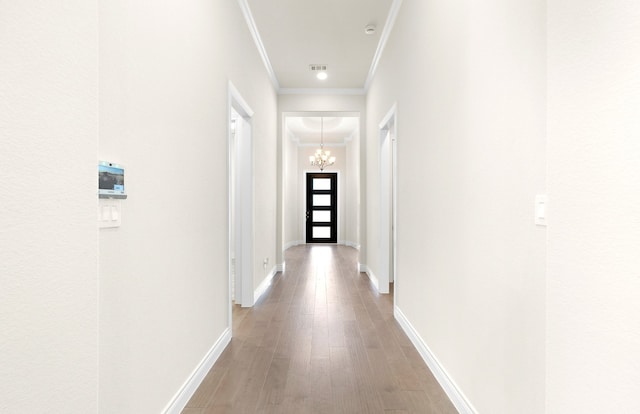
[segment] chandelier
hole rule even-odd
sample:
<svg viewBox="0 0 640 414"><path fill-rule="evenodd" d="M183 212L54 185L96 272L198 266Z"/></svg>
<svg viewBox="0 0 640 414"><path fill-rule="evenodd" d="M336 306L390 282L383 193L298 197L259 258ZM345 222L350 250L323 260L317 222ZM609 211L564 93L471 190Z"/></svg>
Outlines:
<svg viewBox="0 0 640 414"><path fill-rule="evenodd" d="M335 157L330 156L330 151L324 151L323 146L323 118L321 118L321 142L320 149L316 150L315 154L310 156L309 159L311 166L318 166L320 169L320 171L323 171L325 167L333 165L335 161Z"/></svg>

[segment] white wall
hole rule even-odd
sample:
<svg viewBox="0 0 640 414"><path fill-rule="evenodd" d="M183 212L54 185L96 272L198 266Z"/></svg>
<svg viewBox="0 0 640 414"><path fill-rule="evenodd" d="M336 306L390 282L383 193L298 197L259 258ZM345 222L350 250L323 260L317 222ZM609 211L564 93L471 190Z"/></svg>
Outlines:
<svg viewBox="0 0 640 414"><path fill-rule="evenodd" d="M515 2L507 0L480 2L461 1L405 0L367 97L367 246L366 264L377 274L377 258L379 210L378 176L379 124L395 102L398 106L397 304L468 400L481 413L540 413L544 411L545 369L545 228L535 227L533 217L534 195L545 191L545 87L546 10L544 1Z"/></svg>
<svg viewBox="0 0 640 414"><path fill-rule="evenodd" d="M548 2L549 59L549 137L548 141L549 223L547 310L548 317L547 376L547 413L565 413L640 412L638 393L640 382L640 260L640 68L640 7L637 1L627 0L602 1L601 0Z"/></svg>
<svg viewBox="0 0 640 414"><path fill-rule="evenodd" d="M70 413L97 412L97 294L98 282L97 259L97 165L97 1L70 1L63 8L56 2L31 1L7 2L0 2L0 178L0 203L3 213L0 217L0 412L13 413L61 412Z"/></svg>
<svg viewBox="0 0 640 414"><path fill-rule="evenodd" d="M345 200L345 221L343 237L345 244L361 249L360 236L360 228L362 225L360 221L361 202L362 192L365 187L360 184L361 177L360 168L361 164L360 157L361 157L360 146L361 139L360 131L358 131L358 138L354 138L347 143L345 150L345 157L348 174L345 179L345 187L347 190L347 196Z"/></svg>
<svg viewBox="0 0 640 414"><path fill-rule="evenodd" d="M100 412L160 413L228 326L228 216L227 193L228 115L227 100L230 79L255 112L252 122L255 157L255 187L254 288L264 279L263 257L275 258L276 148L276 96L236 2L199 0L186 3L174 0L151 3L139 0L117 0L100 3L100 135L99 158L125 164L128 199L123 202L122 227L100 230Z"/></svg>
<svg viewBox="0 0 640 414"><path fill-rule="evenodd" d="M283 139L284 143L283 166L283 189L284 187L283 200L287 200L282 205L284 210L283 215L283 227L284 239L283 248L285 249L294 245L304 242L301 235L302 231L299 205L297 201L302 191L303 182L301 181L298 164L298 148L297 143L293 141L292 134L287 133Z"/></svg>

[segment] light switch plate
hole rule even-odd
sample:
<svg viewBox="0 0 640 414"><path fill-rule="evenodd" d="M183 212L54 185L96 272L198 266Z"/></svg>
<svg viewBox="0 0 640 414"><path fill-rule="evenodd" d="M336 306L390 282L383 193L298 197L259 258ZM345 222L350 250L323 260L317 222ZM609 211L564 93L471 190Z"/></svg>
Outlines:
<svg viewBox="0 0 640 414"><path fill-rule="evenodd" d="M534 220L536 225L545 226L547 225L547 218L548 202L547 195L536 195L535 199L534 216Z"/></svg>
<svg viewBox="0 0 640 414"><path fill-rule="evenodd" d="M122 205L121 200L117 199L104 198L100 198L98 205L98 228L107 228L120 227L121 223L121 207Z"/></svg>

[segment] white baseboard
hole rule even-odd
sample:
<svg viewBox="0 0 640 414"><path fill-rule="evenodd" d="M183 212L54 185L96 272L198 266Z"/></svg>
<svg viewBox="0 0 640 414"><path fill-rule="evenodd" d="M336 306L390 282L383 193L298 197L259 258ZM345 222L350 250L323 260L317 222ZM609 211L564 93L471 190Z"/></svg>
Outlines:
<svg viewBox="0 0 640 414"><path fill-rule="evenodd" d="M363 272L366 273L371 282L379 293L380 290L379 287L379 281L378 279L373 272L368 266L358 263L358 268L359 272Z"/></svg>
<svg viewBox="0 0 640 414"><path fill-rule="evenodd" d="M394 316L417 350L453 404L460 414L478 414L472 405L452 379L427 345L400 309L396 305L394 308Z"/></svg>
<svg viewBox="0 0 640 414"><path fill-rule="evenodd" d="M296 241L291 241L284 244L283 251L284 251L292 247L302 244L304 244L304 242L299 240L294 240Z"/></svg>
<svg viewBox="0 0 640 414"><path fill-rule="evenodd" d="M339 245L340 244L350 247L357 249L355 250L360 250L360 244L355 242L346 240L341 240L343 241L339 241Z"/></svg>
<svg viewBox="0 0 640 414"><path fill-rule="evenodd" d="M360 250L361 245L358 243L352 241L344 240L339 240L337 244L344 245L355 248L355 249ZM295 240L297 241L291 241L284 244L283 248L283 252L292 247L299 245L306 244L304 241L300 240Z"/></svg>
<svg viewBox="0 0 640 414"><path fill-rule="evenodd" d="M274 267L260 284L255 290L254 293L254 304L258 301L260 297L264 294L271 284L271 282L273 278L277 272L277 267Z"/></svg>
<svg viewBox="0 0 640 414"><path fill-rule="evenodd" d="M181 413L214 364L231 340L231 330L228 326L225 330L195 369L190 376L162 413L169 414L177 414Z"/></svg>
<svg viewBox="0 0 640 414"><path fill-rule="evenodd" d="M278 272L280 272L284 273L286 268L286 263L284 262L281 264L276 265L275 270L276 274Z"/></svg>

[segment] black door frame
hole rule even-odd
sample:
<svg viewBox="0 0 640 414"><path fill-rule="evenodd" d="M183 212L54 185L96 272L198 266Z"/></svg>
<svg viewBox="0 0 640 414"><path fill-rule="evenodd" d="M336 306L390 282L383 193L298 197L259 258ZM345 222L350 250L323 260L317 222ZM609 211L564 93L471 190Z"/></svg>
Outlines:
<svg viewBox="0 0 640 414"><path fill-rule="evenodd" d="M337 225L338 221L337 212L337 172L329 172L316 173L306 172L306 243L337 243ZM331 181L331 190L313 190L313 178L329 178ZM312 222L313 210L324 211L331 211L331 222ZM326 194L331 196L331 206L313 206L313 195L319 195ZM313 227L330 227L330 238L313 238Z"/></svg>

